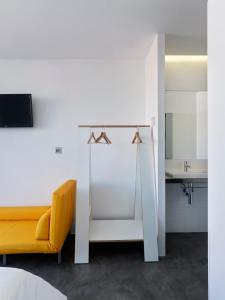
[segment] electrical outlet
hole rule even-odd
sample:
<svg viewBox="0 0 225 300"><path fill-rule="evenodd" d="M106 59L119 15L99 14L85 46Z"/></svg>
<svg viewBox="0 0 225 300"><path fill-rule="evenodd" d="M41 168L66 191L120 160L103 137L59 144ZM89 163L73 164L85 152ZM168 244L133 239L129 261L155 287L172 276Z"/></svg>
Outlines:
<svg viewBox="0 0 225 300"><path fill-rule="evenodd" d="M62 154L63 150L63 148L61 147L55 147L55 153L58 154Z"/></svg>

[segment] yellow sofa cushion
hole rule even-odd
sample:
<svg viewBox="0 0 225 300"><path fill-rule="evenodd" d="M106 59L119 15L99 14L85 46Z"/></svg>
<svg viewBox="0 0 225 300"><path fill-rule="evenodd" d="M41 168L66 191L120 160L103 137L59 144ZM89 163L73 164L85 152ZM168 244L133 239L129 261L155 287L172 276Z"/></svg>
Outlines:
<svg viewBox="0 0 225 300"><path fill-rule="evenodd" d="M48 240L35 240L35 234L38 220L32 220L30 221L0 221L0 254L5 254L28 253L54 253L56 252L51 246Z"/></svg>
<svg viewBox="0 0 225 300"><path fill-rule="evenodd" d="M3 221L10 221L29 220L38 220L49 208L49 206L35 206L33 207L0 207L0 220Z"/></svg>
<svg viewBox="0 0 225 300"><path fill-rule="evenodd" d="M37 223L36 231L35 236L36 239L39 240L48 240L49 238L49 230L50 224L51 208L49 208L40 218Z"/></svg>

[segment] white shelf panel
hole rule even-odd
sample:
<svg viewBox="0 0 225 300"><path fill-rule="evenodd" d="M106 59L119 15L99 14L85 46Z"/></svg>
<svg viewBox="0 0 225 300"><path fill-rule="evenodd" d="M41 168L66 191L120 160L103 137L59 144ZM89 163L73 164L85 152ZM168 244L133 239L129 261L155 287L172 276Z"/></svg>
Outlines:
<svg viewBox="0 0 225 300"><path fill-rule="evenodd" d="M92 220L90 222L89 241L92 242L99 242L103 241L107 242L112 241L142 241L143 239L143 225L142 220Z"/></svg>

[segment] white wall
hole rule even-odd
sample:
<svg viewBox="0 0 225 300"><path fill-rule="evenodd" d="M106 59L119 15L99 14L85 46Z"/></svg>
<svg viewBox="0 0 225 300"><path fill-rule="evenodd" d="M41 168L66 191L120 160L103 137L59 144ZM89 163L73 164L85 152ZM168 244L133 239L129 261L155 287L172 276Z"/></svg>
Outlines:
<svg viewBox="0 0 225 300"><path fill-rule="evenodd" d="M196 59L190 62L190 58L186 61L181 59L177 60L166 61L166 96L166 112L173 113L196 113L196 96L198 91L207 91L207 61L205 60L196 61ZM180 184L175 184L167 183L166 188L166 232L203 232L207 231L207 210L208 206L207 199L207 189L195 189L193 196L193 203L190 207L187 202L187 198L182 191ZM179 169L183 170L183 160L166 160L166 169ZM189 160L192 168L197 169L207 169L207 160ZM179 97L174 97L174 94L178 95L179 90Z"/></svg>
<svg viewBox="0 0 225 300"><path fill-rule="evenodd" d="M168 91L172 90L173 91L207 91L207 60L191 61L190 59L186 61L185 60L181 61L181 60L176 61L172 60L171 61L167 60L165 65L166 73L166 90Z"/></svg>
<svg viewBox="0 0 225 300"><path fill-rule="evenodd" d="M165 38L164 34L157 34L155 37L146 59L146 122L149 123L154 122L153 136L154 140L155 165L156 181L156 191L158 202L158 225L159 247L159 256L165 256L165 116L165 106L164 92L165 88L164 83L165 45Z"/></svg>
<svg viewBox="0 0 225 300"><path fill-rule="evenodd" d="M76 164L77 156L77 125L81 123L145 123L145 61L123 60L119 61L101 60L0 60L0 93L33 93L34 128L20 129L0 129L0 138L1 142L0 153L1 164L0 171L0 206L17 205L42 205L50 203L52 191L67 178L76 178L77 174ZM63 146L63 154L54 154L55 146ZM119 172L120 160L114 167L114 173Z"/></svg>
<svg viewBox="0 0 225 300"><path fill-rule="evenodd" d="M167 232L207 232L207 193L207 189L203 188L201 189L199 188L194 190L192 202L192 206L188 204L188 199L184 195L181 184L166 184L166 191L167 203L166 226ZM198 184L198 186L204 187L206 184Z"/></svg>
<svg viewBox="0 0 225 300"><path fill-rule="evenodd" d="M208 125L209 137L208 148L209 170L209 207L208 211L209 227L209 300L225 300L225 286L224 282L225 274L225 201L224 193L225 171L225 86L224 82L225 74L225 66L224 62L225 44L224 34L225 30L225 17L224 19L225 3L223 0L208 0L208 54L209 58L208 73Z"/></svg>
<svg viewBox="0 0 225 300"><path fill-rule="evenodd" d="M198 36L194 37L185 35L186 36L170 34L166 34L166 54L171 55L203 55L207 54L207 43L206 36L202 36L202 37ZM201 2L198 1L197 3L205 6L206 4L205 3L201 1ZM206 9L201 9L201 13L205 13ZM196 14L196 3L195 1L194 8ZM181 21L180 23L181 18L177 18L179 19L179 26L181 25ZM190 21L193 22L193 18L190 18ZM199 25L199 16L198 18L198 27ZM206 29L204 25L204 27L204 32ZM189 16L192 15L191 13Z"/></svg>
<svg viewBox="0 0 225 300"><path fill-rule="evenodd" d="M139 202L139 198L135 191L135 184L137 183L136 172L136 163L137 145L131 143L136 129L107 129L107 135L113 143L110 145L104 145L100 144L91 146L91 179L90 200L92 208L92 218L97 219L128 219L134 217L134 210L135 204ZM84 131L84 129L79 129L85 132L83 135L87 134L86 141L89 137L89 132ZM95 134L98 136L102 130L95 130ZM89 160L89 153L85 159Z"/></svg>
<svg viewBox="0 0 225 300"><path fill-rule="evenodd" d="M171 91L166 91L165 100L166 101L165 108L165 112L168 113L196 113L196 92L191 91L175 90L169 90Z"/></svg>

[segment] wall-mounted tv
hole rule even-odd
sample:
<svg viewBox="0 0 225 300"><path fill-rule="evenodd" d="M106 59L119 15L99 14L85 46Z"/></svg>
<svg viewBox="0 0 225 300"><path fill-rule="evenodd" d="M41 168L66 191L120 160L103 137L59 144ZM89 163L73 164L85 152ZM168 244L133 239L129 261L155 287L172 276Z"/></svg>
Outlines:
<svg viewBox="0 0 225 300"><path fill-rule="evenodd" d="M32 98L31 94L0 94L0 127L6 127L4 128L11 127L33 127L33 123L32 102Z"/></svg>

